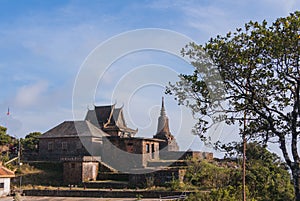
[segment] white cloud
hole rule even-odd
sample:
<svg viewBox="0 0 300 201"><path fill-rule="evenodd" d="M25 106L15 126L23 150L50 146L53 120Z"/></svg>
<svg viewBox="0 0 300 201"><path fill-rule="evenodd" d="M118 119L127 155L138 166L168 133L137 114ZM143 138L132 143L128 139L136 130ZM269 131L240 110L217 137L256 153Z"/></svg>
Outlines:
<svg viewBox="0 0 300 201"><path fill-rule="evenodd" d="M282 0L263 0L262 3L266 4L264 5L269 5L279 10L284 12L285 15L289 15L288 14L297 10L299 10L300 6L300 1L298 0L287 0L283 2Z"/></svg>
<svg viewBox="0 0 300 201"><path fill-rule="evenodd" d="M44 92L46 92L48 87L48 83L45 81L38 81L37 83L23 86L18 90L15 98L15 102L16 106L23 108L29 107L32 106L38 102Z"/></svg>
<svg viewBox="0 0 300 201"><path fill-rule="evenodd" d="M249 22L251 20L260 22L266 19L270 23L280 17L285 17L290 13L300 9L300 1L292 0L288 0L283 3L282 0L265 0L253 2L252 0L244 0L240 1L228 0L221 0L217 1L212 1L205 3L200 3L190 2L189 4L185 4L178 8L182 14L183 23L192 35L198 32L197 38L199 34L204 43L211 37L215 37L217 35L223 35L230 31L234 31L237 27L243 27L245 23Z"/></svg>

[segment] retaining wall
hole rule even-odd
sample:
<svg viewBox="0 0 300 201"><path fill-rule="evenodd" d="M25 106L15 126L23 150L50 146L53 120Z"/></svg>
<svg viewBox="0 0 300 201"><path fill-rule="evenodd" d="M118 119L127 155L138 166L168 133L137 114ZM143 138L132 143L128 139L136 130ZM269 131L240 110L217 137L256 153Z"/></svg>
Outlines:
<svg viewBox="0 0 300 201"><path fill-rule="evenodd" d="M136 198L138 194L139 195L142 195L144 199L145 198L156 198L170 196L178 196L183 194L182 192L178 192L156 191L143 191L139 190L135 191L111 190L112 191L96 190L38 190L32 189L34 190L24 190L23 193L27 196L45 196L66 197L88 197L109 198ZM188 195L192 192L186 192L186 195Z"/></svg>

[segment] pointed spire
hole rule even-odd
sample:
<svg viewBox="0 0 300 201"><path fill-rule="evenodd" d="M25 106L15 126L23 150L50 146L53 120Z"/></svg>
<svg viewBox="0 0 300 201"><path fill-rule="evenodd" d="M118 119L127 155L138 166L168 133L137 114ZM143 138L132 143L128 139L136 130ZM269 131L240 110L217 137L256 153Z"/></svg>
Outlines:
<svg viewBox="0 0 300 201"><path fill-rule="evenodd" d="M164 142L160 142L160 150L166 148L167 151L178 151L179 149L179 148L174 136L171 133L169 127L169 120L166 114L166 112L164 104L164 97L162 97L162 102L160 116L159 115L158 122L157 131L153 138L164 140Z"/></svg>
<svg viewBox="0 0 300 201"><path fill-rule="evenodd" d="M160 133L163 135L169 134L170 133L169 128L168 117L167 117L164 105L164 97L162 97L162 102L160 115L158 119L158 123L157 134Z"/></svg>
<svg viewBox="0 0 300 201"><path fill-rule="evenodd" d="M164 105L164 97L162 97L162 102L161 111L160 115L162 116L166 116L166 113Z"/></svg>

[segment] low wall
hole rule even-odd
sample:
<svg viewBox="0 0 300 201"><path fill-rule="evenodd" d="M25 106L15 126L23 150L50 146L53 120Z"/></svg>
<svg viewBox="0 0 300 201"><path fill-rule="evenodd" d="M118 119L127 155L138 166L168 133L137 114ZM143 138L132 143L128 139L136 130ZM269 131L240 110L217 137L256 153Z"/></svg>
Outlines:
<svg viewBox="0 0 300 201"><path fill-rule="evenodd" d="M23 193L27 196L46 196L67 197L88 197L109 198L136 198L137 195L142 195L144 199L145 198L156 198L170 196L175 196L183 194L182 192L178 192L156 191L143 191L139 190L135 191L125 191L117 190L119 191L114 190L110 191L96 190L24 190ZM192 192L185 192L186 195L188 195Z"/></svg>
<svg viewBox="0 0 300 201"><path fill-rule="evenodd" d="M210 160L214 159L213 158L213 153L208 152L192 151L161 151L160 154L160 159L163 160L185 160L191 158L193 158L201 160L205 159Z"/></svg>
<svg viewBox="0 0 300 201"><path fill-rule="evenodd" d="M95 181L93 182L89 182L83 183L83 186L87 187L85 188L96 189L111 189L109 188L116 189L121 189L128 188L128 182L120 182L116 181L108 182L99 181Z"/></svg>
<svg viewBox="0 0 300 201"><path fill-rule="evenodd" d="M128 181L129 175L128 173L102 173L100 172L97 177L97 180L108 180L123 181Z"/></svg>
<svg viewBox="0 0 300 201"><path fill-rule="evenodd" d="M150 173L142 174L131 174L129 177L129 186L131 187L135 187L146 188L152 186L167 186L173 179L180 181L178 182L183 182L183 181L186 171L185 169L174 168L170 168L170 169L161 170Z"/></svg>

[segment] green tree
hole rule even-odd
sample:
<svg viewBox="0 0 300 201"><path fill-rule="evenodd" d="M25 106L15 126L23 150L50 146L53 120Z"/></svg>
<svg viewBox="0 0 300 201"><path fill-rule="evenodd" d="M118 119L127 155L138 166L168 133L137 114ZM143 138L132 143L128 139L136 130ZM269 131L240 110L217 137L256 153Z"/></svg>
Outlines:
<svg viewBox="0 0 300 201"><path fill-rule="evenodd" d="M188 164L187 172L185 177L187 181L193 185L201 187L205 189L216 188L218 188L226 186L230 184L229 182L233 183L232 182L232 179L231 174L235 171L233 171L229 168L218 166L209 162L205 161L199 161L195 159L191 159Z"/></svg>
<svg viewBox="0 0 300 201"><path fill-rule="evenodd" d="M21 140L22 146L25 151L37 151L38 149L38 144L39 140L38 137L42 135L41 134L40 132L32 132L25 136L25 138Z"/></svg>
<svg viewBox="0 0 300 201"><path fill-rule="evenodd" d="M264 201L280 201L278 200L292 201L294 197L294 192L290 177L286 167L277 155L268 151L267 149L256 143L250 143L246 146L248 150L247 155L247 175L246 179L247 183L247 196L249 200ZM222 201L227 200L229 201L242 200L242 183L240 167L237 170L238 164L233 161L227 160L211 163L204 161L191 160L187 169L186 178L191 183L200 187L200 189L211 189L210 193L203 194L198 193L197 197L201 200L210 200L214 201L218 200ZM241 146L239 145L235 147L237 152L241 152ZM191 196L189 200L196 200L195 196Z"/></svg>
<svg viewBox="0 0 300 201"><path fill-rule="evenodd" d="M261 23L251 21L235 31L224 36L217 36L204 45L189 44L182 50L183 56L189 57L195 69L194 73L190 75L180 75L180 81L167 87L167 93L175 95L179 103L190 107L193 113L203 116L195 127L195 133L199 135L202 140L207 140L205 133L209 127L217 121L224 121L228 124L243 124L245 112L247 117L247 126L245 130L241 129L240 134L245 134L248 138L265 144L270 141L278 143L285 161L291 171L295 190L296 200L300 201L300 160L298 146L298 140L300 132L300 65L299 57L300 47L299 40L300 12L297 11L284 18L279 18L268 27L266 20ZM204 54L209 55L211 59L205 59Z"/></svg>
<svg viewBox="0 0 300 201"><path fill-rule="evenodd" d="M0 145L7 145L11 143L12 141L11 135L10 137L7 133L6 134L7 128L0 126Z"/></svg>
<svg viewBox="0 0 300 201"><path fill-rule="evenodd" d="M269 152L266 148L256 143L247 143L247 150L246 154L247 160L246 166L247 166L246 178L247 186L250 192L251 196L259 200L293 200L294 194L293 186L291 182L290 175L285 164L281 161L279 156L274 153ZM242 146L239 146L239 152L242 153Z"/></svg>

